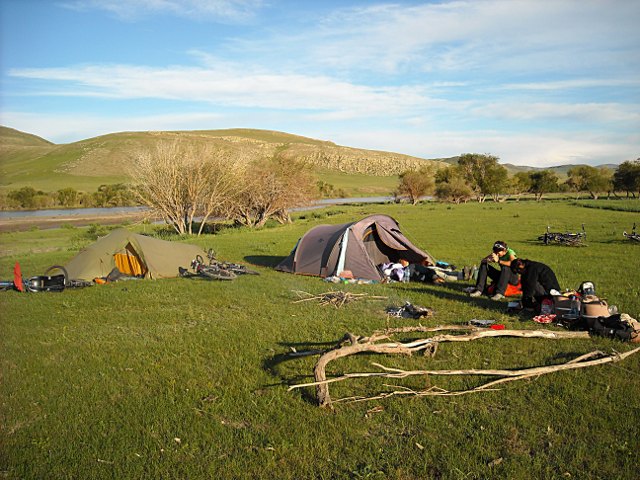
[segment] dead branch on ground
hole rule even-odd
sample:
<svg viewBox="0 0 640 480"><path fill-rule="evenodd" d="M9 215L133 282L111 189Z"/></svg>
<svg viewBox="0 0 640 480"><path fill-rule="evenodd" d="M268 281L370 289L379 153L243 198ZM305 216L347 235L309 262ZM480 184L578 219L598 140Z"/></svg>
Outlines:
<svg viewBox="0 0 640 480"><path fill-rule="evenodd" d="M385 398L397 395L430 396L441 395L460 395L491 390L499 384L538 376L554 372L582 368L619 361L639 351L640 347L625 353L608 355L599 351L590 352L562 364L516 370L483 370L477 369L455 370L423 370L407 371L374 363L381 371L377 372L349 373L327 380L326 369L328 363L343 357L360 353L374 353L411 355L416 352L433 356L440 342L465 342L488 337L508 337L559 339L568 339L589 338L588 332L573 332L542 330L490 330L467 326L448 326L426 327L422 326L391 328L374 332L370 337L362 337L347 333L336 347L321 354L314 368L315 382L290 386L289 390L305 387L315 386L319 406L332 407L332 400L329 393L329 384L345 380L370 377L391 378L403 378L420 375L424 376L433 375L472 375L502 377L471 389L452 392L436 387L423 391L415 391L408 388L395 386L396 390L371 397L346 398L337 401L359 401ZM447 331L471 331L465 334L444 334L403 342L388 341L384 343L375 343L384 340L390 340L393 335L398 333Z"/></svg>

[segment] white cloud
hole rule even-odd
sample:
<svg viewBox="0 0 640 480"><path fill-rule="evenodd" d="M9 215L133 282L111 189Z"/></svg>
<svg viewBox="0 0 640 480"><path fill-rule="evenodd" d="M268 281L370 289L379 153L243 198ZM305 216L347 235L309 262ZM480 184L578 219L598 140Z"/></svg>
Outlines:
<svg viewBox="0 0 640 480"><path fill-rule="evenodd" d="M307 41L297 43L308 45L314 62L322 62L338 68L358 68L393 73L404 70L421 70L425 72L482 71L488 73L508 70L547 72L596 70L613 64L619 68L632 57L640 59L637 47L640 37L636 22L640 15L640 1L622 0L613 5L603 0L577 0L533 1L481 0L442 2L413 5L393 4L344 9L325 19L319 27L309 32Z"/></svg>
<svg viewBox="0 0 640 480"><path fill-rule="evenodd" d="M216 105L246 108L252 107L291 110L296 109L323 110L349 112L353 115L390 114L402 114L424 104L427 100L421 88L412 86L386 86L374 87L354 84L324 76L308 76L297 74L280 74L251 69L243 65L232 66L228 64L219 70L194 67L177 67L159 68L126 66L86 66L71 68L14 69L9 74L14 77L51 82L41 91L41 95L80 96L121 99L148 98L203 102Z"/></svg>
<svg viewBox="0 0 640 480"><path fill-rule="evenodd" d="M636 78L630 78L626 79L618 78L607 78L603 79L587 78L581 78L581 79L553 81L529 82L506 84L495 87L498 90L519 90L542 91L552 91L574 89L580 89L604 87L608 88L631 87L636 88L640 87L640 79Z"/></svg>
<svg viewBox="0 0 640 480"><path fill-rule="evenodd" d="M625 122L628 126L637 125L640 129L640 105L611 103L554 103L513 101L511 102L487 103L475 107L470 111L477 117L488 117L505 120L511 119L516 120L563 119L570 119L582 123Z"/></svg>
<svg viewBox="0 0 640 480"><path fill-rule="evenodd" d="M339 144L379 150L399 152L424 158L446 158L465 153L484 153L498 156L501 163L542 167L547 167L575 163L586 163L594 165L606 163L619 163L623 161L637 158L639 154L637 148L639 137L620 138L612 135L603 135L599 137L584 133L569 136L561 133L551 132L543 132L536 134L512 134L506 135L502 132L486 131L463 132L457 131L369 131L352 132L335 131L329 134L332 140Z"/></svg>
<svg viewBox="0 0 640 480"><path fill-rule="evenodd" d="M135 20L153 14L170 14L193 19L204 20L208 19L222 21L242 22L254 17L256 10L263 6L263 0L74 0L61 3L64 7L80 11L97 10L104 10L124 20Z"/></svg>

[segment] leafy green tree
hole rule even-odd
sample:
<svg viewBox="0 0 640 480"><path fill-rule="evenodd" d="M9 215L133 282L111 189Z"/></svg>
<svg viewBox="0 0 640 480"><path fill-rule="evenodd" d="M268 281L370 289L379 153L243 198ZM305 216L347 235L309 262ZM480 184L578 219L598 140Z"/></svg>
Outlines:
<svg viewBox="0 0 640 480"><path fill-rule="evenodd" d="M100 207L109 207L128 206L135 203L134 193L131 191L130 187L124 184L110 184L106 185L101 185L93 195L93 205Z"/></svg>
<svg viewBox="0 0 640 480"><path fill-rule="evenodd" d="M613 181L614 189L618 191L625 191L628 198L630 193L635 199L635 192L638 192L638 198L640 198L640 158L634 161L626 161L619 165L613 176Z"/></svg>
<svg viewBox="0 0 640 480"><path fill-rule="evenodd" d="M540 171L536 171L529 174L531 182L530 192L535 194L536 201L540 201L544 193L551 193L557 191L558 187L558 177L552 170L544 170Z"/></svg>
<svg viewBox="0 0 640 480"><path fill-rule="evenodd" d="M29 186L25 186L17 190L13 190L8 193L8 198L12 200L18 204L22 208L31 209L36 208L37 204L37 200L36 198L38 194L43 194L43 192L37 192L34 188Z"/></svg>
<svg viewBox="0 0 640 480"><path fill-rule="evenodd" d="M429 166L424 166L417 170L407 170L399 175L400 182L396 192L397 196L407 196L409 199L412 205L415 205L420 201L421 197L433 192L435 184L433 170Z"/></svg>
<svg viewBox="0 0 640 480"><path fill-rule="evenodd" d="M612 188L612 177L611 173L608 169L604 168L599 169L591 166L583 165L571 168L568 172L568 179L566 183L573 189L578 192L587 191L593 199L598 199L600 192L610 192Z"/></svg>
<svg viewBox="0 0 640 480"><path fill-rule="evenodd" d="M79 192L73 188L69 187L58 190L56 193L57 201L59 205L66 207L73 207L77 205L79 197Z"/></svg>
<svg viewBox="0 0 640 480"><path fill-rule="evenodd" d="M492 196L497 200L500 193L504 193L507 189L508 177L508 173L505 167L498 164L499 158L493 155L469 153L459 156L458 165L467 183L473 190L479 202L484 202L487 196Z"/></svg>
<svg viewBox="0 0 640 480"><path fill-rule="evenodd" d="M516 196L516 199L519 200L519 197L523 194L530 191L531 187L531 178L529 172L518 172L509 180L509 191Z"/></svg>
<svg viewBox="0 0 640 480"><path fill-rule="evenodd" d="M435 194L438 199L458 204L462 202L466 202L475 194L464 177L460 167L456 165L437 171L435 177L436 186L435 189Z"/></svg>
<svg viewBox="0 0 640 480"><path fill-rule="evenodd" d="M346 192L342 189L336 189L334 185L320 180L315 183L322 198L342 198L346 197Z"/></svg>

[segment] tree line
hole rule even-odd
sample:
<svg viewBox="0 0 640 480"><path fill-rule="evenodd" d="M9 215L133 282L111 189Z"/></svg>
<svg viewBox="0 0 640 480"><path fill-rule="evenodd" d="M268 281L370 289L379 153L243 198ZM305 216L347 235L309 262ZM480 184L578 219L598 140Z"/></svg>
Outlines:
<svg viewBox="0 0 640 480"><path fill-rule="evenodd" d="M345 195L326 182L315 180L311 166L302 161L283 158L277 153L245 162L230 161L224 151L205 145L176 142L159 144L152 150L139 154L131 164L129 174L133 181L131 185L120 184L100 186L96 192L86 193L67 188L47 193L26 186L0 197L2 208L95 207L112 207L138 204L147 206L180 234L201 234L207 222L214 217L250 227L262 227L270 218L282 223L289 222L291 209L306 205L319 196ZM443 201L458 203L474 200L480 202L490 199L499 202L528 193L539 201L544 194L560 191L588 192L594 199L603 193L624 192L628 196L640 198L640 159L624 162L615 171L587 166L578 166L569 170L567 180L561 183L556 173L550 170L519 172L511 176L494 155L469 153L460 156L457 164L437 170L429 166L401 173L395 198L408 198L414 205L427 195L433 195Z"/></svg>
<svg viewBox="0 0 640 480"><path fill-rule="evenodd" d="M540 170L521 172L509 177L507 169L498 163L499 158L493 155L469 153L460 156L457 164L439 170L426 166L418 170L404 171L399 177L399 184L395 194L397 198L406 198L414 205L427 195L433 195L440 200L455 203L473 201L484 202L488 197L498 202L504 201L511 197L518 198L525 194L532 194L539 202L544 194L558 192L587 192L592 198L596 199L603 194L617 196L622 193L629 197L640 198L640 159L622 162L614 172L607 168L600 168L584 165L574 167L568 170L566 181L561 182L557 174L551 170Z"/></svg>
<svg viewBox="0 0 640 480"><path fill-rule="evenodd" d="M135 196L130 187L124 184L106 184L101 186L94 192L85 192L69 187L50 192L46 192L27 186L9 192L0 196L0 209L27 209L66 208L115 207L135 205Z"/></svg>

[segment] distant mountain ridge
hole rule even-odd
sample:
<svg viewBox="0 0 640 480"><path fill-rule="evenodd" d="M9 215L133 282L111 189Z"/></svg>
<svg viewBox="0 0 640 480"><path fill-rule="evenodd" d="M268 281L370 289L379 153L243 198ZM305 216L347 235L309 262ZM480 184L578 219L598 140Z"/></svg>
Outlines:
<svg viewBox="0 0 640 480"><path fill-rule="evenodd" d="M387 177L395 176L409 169L417 169L425 165L432 165L438 168L457 163L459 157L425 159L397 153L363 149L341 146L331 142L275 131L241 128L217 130L182 131L153 131L112 133L67 144L55 144L38 136L0 125L0 187L6 189L14 186L31 185L44 190L62 188L69 182L69 176L73 177L75 185L92 187L101 183L119 183L128 181L127 173L137 155L155 148L159 143L177 140L196 145L203 144L211 145L228 157L230 162L243 162L279 155L285 158L305 160L320 172L332 172ZM543 170L539 167L519 166L503 163L511 175L521 171ZM573 165L549 167L563 177ZM603 165L614 170L618 165Z"/></svg>
<svg viewBox="0 0 640 480"><path fill-rule="evenodd" d="M353 174L362 174L378 176L393 176L409 169L415 169L427 164L442 166L441 162L395 153L339 146L332 142L320 140L274 131L251 129L238 129L187 131L159 131L114 133L66 144L57 145L30 134L6 127L0 127L0 174L4 185L21 183L30 176L34 181L46 174L53 177L68 175L79 177L105 177L127 181L127 172L136 156L145 151L153 150L157 144L177 140L195 145L206 144L213 147L228 157L230 162L244 162L279 155L285 158L304 160L318 169Z"/></svg>

